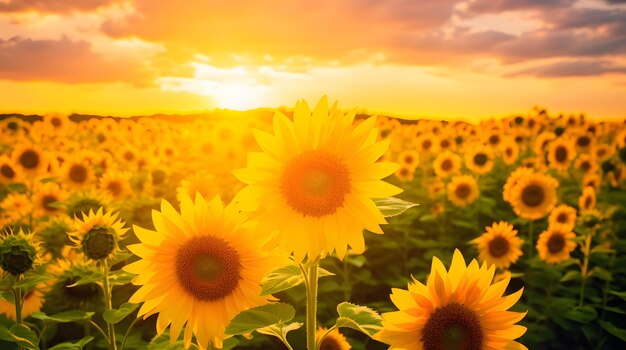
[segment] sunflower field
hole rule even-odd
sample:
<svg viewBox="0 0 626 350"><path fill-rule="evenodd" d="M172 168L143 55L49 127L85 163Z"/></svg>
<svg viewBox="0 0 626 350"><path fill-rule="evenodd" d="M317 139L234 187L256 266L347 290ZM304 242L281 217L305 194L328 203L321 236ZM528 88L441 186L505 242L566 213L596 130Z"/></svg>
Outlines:
<svg viewBox="0 0 626 350"><path fill-rule="evenodd" d="M553 116L542 110L474 124L461 121L408 120L343 111L323 98L314 107L299 101L293 109L242 113L224 112L208 116L118 118L75 115L2 116L0 127L0 349L111 349L218 349L363 350L367 349L448 350L543 349L626 349L626 120L598 121L581 115Z"/></svg>

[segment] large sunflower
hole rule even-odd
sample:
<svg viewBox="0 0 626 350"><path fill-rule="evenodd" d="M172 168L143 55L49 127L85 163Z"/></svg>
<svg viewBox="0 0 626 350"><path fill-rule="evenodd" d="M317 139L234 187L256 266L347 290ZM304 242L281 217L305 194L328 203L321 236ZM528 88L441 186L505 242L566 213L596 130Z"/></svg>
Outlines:
<svg viewBox="0 0 626 350"><path fill-rule="evenodd" d="M576 209L564 204L561 204L554 209L550 214L548 220L549 222L549 226L562 225L569 230L573 230L575 226L577 217L576 213Z"/></svg>
<svg viewBox="0 0 626 350"><path fill-rule="evenodd" d="M504 221L502 221L486 228L486 232L471 242L477 245L479 252L479 257L481 261L485 261L490 264L494 264L498 268L503 269L507 269L511 264L516 262L523 253L521 249L523 240L517 236L518 231L514 229L512 225Z"/></svg>
<svg viewBox="0 0 626 350"><path fill-rule="evenodd" d="M478 185L476 179L470 175L463 175L459 176L455 176L447 186L447 194L450 201L457 206L464 207L476 201L480 194Z"/></svg>
<svg viewBox="0 0 626 350"><path fill-rule="evenodd" d="M510 281L510 275L504 277L502 281L492 284L496 266L489 267L485 262L480 267L474 259L467 267L461 253L456 249L451 266L448 272L438 258L433 257L431 272L426 285L414 280L408 286L408 290L392 289L391 300L400 310L383 314L383 330L375 335L375 339L391 345L390 350L455 349L485 350L490 349L525 349L527 348L514 340L525 334L526 328L515 324L523 318L526 313L508 311L521 297L523 290L507 296L502 296Z"/></svg>
<svg viewBox="0 0 626 350"><path fill-rule="evenodd" d="M180 214L165 199L161 205L161 212L153 211L153 220L157 231L150 231L134 225L134 232L142 243L128 246L130 250L142 259L123 268L129 272L139 274L133 283L142 286L129 300L135 303L145 302L138 313L147 317L158 312L157 331L160 335L171 324L170 331L171 341L177 340L184 326L184 345L189 346L193 333L203 349L211 343L221 348L225 328L240 311L267 303L268 299L260 296L260 282L264 275L287 263L281 256L260 248L262 244L254 225L241 214L234 205L224 206L218 197L207 203L199 194L193 203L189 197L183 197Z"/></svg>
<svg viewBox="0 0 626 350"><path fill-rule="evenodd" d="M561 225L553 225L541 233L536 246L541 259L548 263L555 264L566 260L570 257L570 253L576 248L576 244L574 241L575 235L568 227Z"/></svg>
<svg viewBox="0 0 626 350"><path fill-rule="evenodd" d="M377 161L386 151L389 142L377 142L377 131L374 127L375 119L371 118L363 121L357 126L353 125L354 113L344 114L333 107L329 110L326 98L322 98L312 113L306 103L296 104L293 122L280 113L276 113L274 119L274 135L258 131L255 136L264 153L250 153L248 157L248 167L237 172L237 178L249 185L240 191L236 199L240 201L244 210L258 210L262 232L279 232L278 241L288 250L293 252L297 261L301 261L307 253L312 260L324 252L331 254L335 250L340 258L344 257L348 244L355 252L363 252L365 247L362 232L364 228L379 234L383 233L379 225L387 223L371 198L384 198L400 193L401 189L379 180L395 172L397 164Z"/></svg>
<svg viewBox="0 0 626 350"><path fill-rule="evenodd" d="M556 188L559 182L551 176L539 173L535 173L526 176L520 180L512 189L513 193L511 195L510 202L515 213L520 217L531 220L543 218L555 207L557 201Z"/></svg>

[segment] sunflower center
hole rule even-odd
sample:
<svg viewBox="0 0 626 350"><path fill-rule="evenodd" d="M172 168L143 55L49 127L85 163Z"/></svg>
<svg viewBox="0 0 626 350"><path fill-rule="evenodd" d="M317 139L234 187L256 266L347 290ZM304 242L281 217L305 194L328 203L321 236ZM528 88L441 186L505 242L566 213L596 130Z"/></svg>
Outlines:
<svg viewBox="0 0 626 350"><path fill-rule="evenodd" d="M465 184L461 184L457 186L455 190L455 194L458 198L463 199L467 198L471 192L471 189L469 185Z"/></svg>
<svg viewBox="0 0 626 350"><path fill-rule="evenodd" d="M108 183L106 187L109 192L114 196L118 196L122 191L122 187L120 183L117 181L113 181L109 183Z"/></svg>
<svg viewBox="0 0 626 350"><path fill-rule="evenodd" d="M590 143L591 141L589 137L587 136L582 136L577 139L577 145L581 147L587 147Z"/></svg>
<svg viewBox="0 0 626 350"><path fill-rule="evenodd" d="M498 135L491 135L489 139L489 143L493 145L497 145L499 143L500 139Z"/></svg>
<svg viewBox="0 0 626 350"><path fill-rule="evenodd" d="M32 150L26 150L21 154L19 158L19 162L23 167L28 169L32 169L36 168L39 164L40 160L39 155L36 151Z"/></svg>
<svg viewBox="0 0 626 350"><path fill-rule="evenodd" d="M553 234L549 239L547 245L547 247L550 253L555 254L560 252L564 247L566 242L564 236L560 234Z"/></svg>
<svg viewBox="0 0 626 350"><path fill-rule="evenodd" d="M495 236L489 243L488 247L490 256L497 258L504 256L509 250L510 246L509 241L505 238L501 236Z"/></svg>
<svg viewBox="0 0 626 350"><path fill-rule="evenodd" d="M12 167L6 164L3 164L1 168L0 166L0 173L5 177L11 179L15 177L15 173Z"/></svg>
<svg viewBox="0 0 626 350"><path fill-rule="evenodd" d="M281 179L281 192L291 208L305 216L321 217L333 214L338 208L342 207L346 196L350 192L351 182L349 172L342 159L333 154L323 151L316 150L303 153L297 156L288 163Z"/></svg>
<svg viewBox="0 0 626 350"><path fill-rule="evenodd" d="M241 278L241 260L238 252L225 241L220 238L209 236L194 237L179 248L176 257L175 267L178 280L186 291L194 297L203 301L213 301L221 299L231 294L238 285Z"/></svg>
<svg viewBox="0 0 626 350"><path fill-rule="evenodd" d="M432 141L430 140L425 140L422 144L422 149L424 150L428 150L430 149L432 145Z"/></svg>
<svg viewBox="0 0 626 350"><path fill-rule="evenodd" d="M565 213L561 213L557 216L557 220L556 221L560 223L566 223L568 220L568 215Z"/></svg>
<svg viewBox="0 0 626 350"><path fill-rule="evenodd" d="M422 331L422 340L424 344L424 349L435 350L478 350L482 349L483 341L483 333L478 316L476 313L463 305L456 303L451 303L441 307L437 308L428 319Z"/></svg>
<svg viewBox="0 0 626 350"><path fill-rule="evenodd" d="M591 207L592 201L592 200L590 196L588 196L585 198L584 205L584 209L587 209Z"/></svg>
<svg viewBox="0 0 626 350"><path fill-rule="evenodd" d="M84 165L76 164L75 164L70 167L69 174L69 179L73 182L78 183L82 183L86 181L87 177L87 170Z"/></svg>
<svg viewBox="0 0 626 350"><path fill-rule="evenodd" d="M524 204L529 207L536 207L540 205L544 201L545 195L543 188L539 185L535 184L531 184L523 189L521 196L521 199Z"/></svg>
<svg viewBox="0 0 626 350"><path fill-rule="evenodd" d="M326 336L320 345L320 350L342 350L341 344L339 344L337 340L330 336Z"/></svg>
<svg viewBox="0 0 626 350"><path fill-rule="evenodd" d="M409 155L408 154L405 158L405 163L409 164L413 163L413 157Z"/></svg>
<svg viewBox="0 0 626 350"><path fill-rule="evenodd" d="M479 153L475 155L474 154L473 160L475 164L480 166L485 165L488 159L487 155L483 153Z"/></svg>
<svg viewBox="0 0 626 350"><path fill-rule="evenodd" d="M130 151L126 151L123 156L127 161L131 161L135 158L134 154Z"/></svg>
<svg viewBox="0 0 626 350"><path fill-rule="evenodd" d="M511 156L513 155L513 150L510 148L506 148L505 153L506 155L510 157Z"/></svg>
<svg viewBox="0 0 626 350"><path fill-rule="evenodd" d="M566 148L564 147L558 147L555 152L555 159L560 163L565 162L567 159L568 153Z"/></svg>
<svg viewBox="0 0 626 350"><path fill-rule="evenodd" d="M52 117L51 123L54 127L58 127L61 126L62 123L60 119L55 117L53 119Z"/></svg>
<svg viewBox="0 0 626 350"><path fill-rule="evenodd" d="M450 141L446 139L445 139L440 142L440 146L445 149L446 147L447 149L450 145Z"/></svg>
<svg viewBox="0 0 626 350"><path fill-rule="evenodd" d="M445 171L448 171L453 168L452 167L453 165L451 160L449 159L445 159L442 163L441 165L441 169Z"/></svg>
<svg viewBox="0 0 626 350"><path fill-rule="evenodd" d="M58 201L57 197L53 195L44 195L41 200L41 204L44 209L48 211L55 211L58 209L50 204Z"/></svg>
<svg viewBox="0 0 626 350"><path fill-rule="evenodd" d="M95 226L90 229L84 237L82 242L84 253L88 258L96 260L107 258L115 248L115 241L114 232L111 227L103 226Z"/></svg>
<svg viewBox="0 0 626 350"><path fill-rule="evenodd" d="M409 170L406 168L402 168L400 171L400 175L403 176L408 176L409 174Z"/></svg>

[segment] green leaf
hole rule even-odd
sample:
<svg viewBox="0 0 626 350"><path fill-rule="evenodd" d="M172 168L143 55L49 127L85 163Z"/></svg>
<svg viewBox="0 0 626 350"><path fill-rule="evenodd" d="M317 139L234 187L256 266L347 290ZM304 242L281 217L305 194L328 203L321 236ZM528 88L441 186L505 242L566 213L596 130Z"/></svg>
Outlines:
<svg viewBox="0 0 626 350"><path fill-rule="evenodd" d="M601 327L609 333L625 342L626 340L626 329L622 329L607 321L601 320L598 321Z"/></svg>
<svg viewBox="0 0 626 350"><path fill-rule="evenodd" d="M337 309L339 316L336 323L336 327L345 327L357 330L371 337L382 329L382 317L372 309L364 306L360 306L346 302L338 304Z"/></svg>
<svg viewBox="0 0 626 350"><path fill-rule="evenodd" d="M125 318L135 310L140 304L136 304L127 302L120 305L119 309L107 310L103 312L103 318L107 323L112 324L117 324Z"/></svg>
<svg viewBox="0 0 626 350"><path fill-rule="evenodd" d="M283 303L273 303L249 309L238 314L230 323L227 327L225 333L231 335L238 335L252 332L258 329L283 324L292 320L295 315L295 310L291 305Z"/></svg>
<svg viewBox="0 0 626 350"><path fill-rule="evenodd" d="M79 350L83 349L83 347L94 339L94 337L90 336L88 336L74 343L70 342L66 342L58 344L48 349L49 350Z"/></svg>
<svg viewBox="0 0 626 350"><path fill-rule="evenodd" d="M613 249L602 246L597 246L592 249L591 248L590 254L611 254L615 253L615 250Z"/></svg>
<svg viewBox="0 0 626 350"><path fill-rule="evenodd" d="M295 287L304 282L304 277L300 268L294 265L289 265L278 269L271 272L262 279L262 285L261 294L262 296L272 294ZM318 277L332 276L334 274L322 268L318 268Z"/></svg>
<svg viewBox="0 0 626 350"><path fill-rule="evenodd" d="M574 270L570 271L568 271L560 280L560 282L564 282L576 280L580 280L581 279L581 275L580 271Z"/></svg>
<svg viewBox="0 0 626 350"><path fill-rule="evenodd" d="M43 184L50 182L56 182L57 178L55 177L45 177L47 178L43 178L39 181Z"/></svg>
<svg viewBox="0 0 626 350"><path fill-rule="evenodd" d="M256 329L259 333L276 337L280 339L285 343L288 343L287 338L287 332L298 329L302 327L304 323L294 322L289 324L278 324L262 328Z"/></svg>
<svg viewBox="0 0 626 350"><path fill-rule="evenodd" d="M31 317L39 319L44 321L59 322L59 323L74 322L89 319L94 315L94 312L87 312L79 310L74 310L70 311L66 311L55 314L49 316L42 312L37 312L32 314Z"/></svg>
<svg viewBox="0 0 626 350"><path fill-rule="evenodd" d="M388 197L386 198L374 199L374 203L378 208L383 216L388 217L396 216L400 214L413 207L418 206L418 204L410 202L394 197Z"/></svg>
<svg viewBox="0 0 626 350"><path fill-rule="evenodd" d="M123 270L116 270L118 271L111 272L109 276L110 277L111 285L115 286L116 285L125 285L131 283L131 281L137 276L134 274L130 273Z"/></svg>
<svg viewBox="0 0 626 350"><path fill-rule="evenodd" d="M599 267L594 267L587 276L592 276L600 279L606 281L612 281L612 273L609 271L603 268Z"/></svg>
<svg viewBox="0 0 626 350"><path fill-rule="evenodd" d="M347 263L348 263L358 268L360 268L365 264L366 260L366 258L362 255L352 255L354 256L349 256L345 257Z"/></svg>
<svg viewBox="0 0 626 350"><path fill-rule="evenodd" d="M576 308L565 312L564 316L569 319L577 322L584 323L589 323L593 321L597 318L597 314L594 308L590 306L581 306L583 307Z"/></svg>
<svg viewBox="0 0 626 350"><path fill-rule="evenodd" d="M0 339L8 341L15 343L19 346L28 349L39 350L39 343L37 334L27 326L23 324L19 324L15 323L9 330L4 325L0 325Z"/></svg>
<svg viewBox="0 0 626 350"><path fill-rule="evenodd" d="M52 279L52 276L49 274L45 274L36 276L31 275L19 282L14 285L14 288L27 289L28 289L37 285L44 282L48 281Z"/></svg>
<svg viewBox="0 0 626 350"><path fill-rule="evenodd" d="M610 290L609 293L610 294L617 296L626 301L626 291L620 291Z"/></svg>

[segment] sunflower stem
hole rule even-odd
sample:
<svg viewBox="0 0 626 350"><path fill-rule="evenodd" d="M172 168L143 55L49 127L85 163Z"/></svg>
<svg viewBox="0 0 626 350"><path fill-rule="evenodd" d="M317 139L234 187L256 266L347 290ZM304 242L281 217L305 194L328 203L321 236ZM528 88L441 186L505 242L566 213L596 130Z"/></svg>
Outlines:
<svg viewBox="0 0 626 350"><path fill-rule="evenodd" d="M591 246L592 234L587 234L585 238L584 246L582 250L584 255L584 259L583 264L581 268L581 285L580 292L579 307L582 307L584 303L584 296L588 269L590 250Z"/></svg>
<svg viewBox="0 0 626 350"><path fill-rule="evenodd" d="M133 327L140 318L138 317L136 317L129 326L126 332L122 341L120 349L123 350L125 349L126 342L129 335Z"/></svg>
<svg viewBox="0 0 626 350"><path fill-rule="evenodd" d="M22 293L21 288L13 288L14 299L15 303L16 315L16 322L17 324L21 324L23 323L22 312ZM20 345L19 348L21 350L24 348Z"/></svg>
<svg viewBox="0 0 626 350"><path fill-rule="evenodd" d="M309 264L308 273L305 277L308 280L306 312L306 316L307 350L317 350L316 337L316 333L317 327L316 323L317 311L317 299L318 277L318 272L319 258Z"/></svg>
<svg viewBox="0 0 626 350"><path fill-rule="evenodd" d="M532 261L534 254L534 220L530 220L529 223L529 229L528 227L529 233L529 257L530 261Z"/></svg>
<svg viewBox="0 0 626 350"><path fill-rule="evenodd" d="M107 260L103 259L102 267L104 276L103 281L103 285L105 306L105 310L112 310L112 305L111 288L109 285L109 268ZM107 322L108 329L109 347L110 350L117 350L116 341L116 337L115 333L114 324Z"/></svg>

